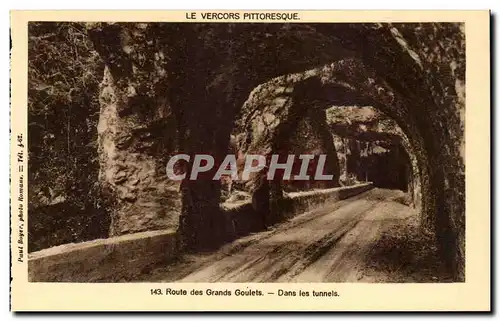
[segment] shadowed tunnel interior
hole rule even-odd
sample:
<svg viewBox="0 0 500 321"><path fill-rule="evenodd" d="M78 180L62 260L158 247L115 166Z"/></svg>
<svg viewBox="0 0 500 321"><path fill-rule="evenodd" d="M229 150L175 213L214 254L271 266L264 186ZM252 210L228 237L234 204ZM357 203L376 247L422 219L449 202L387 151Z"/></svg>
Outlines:
<svg viewBox="0 0 500 321"><path fill-rule="evenodd" d="M100 107L98 131L99 181L103 191L110 199L109 212L111 217L110 236L175 226L182 236L182 245L189 251L216 249L228 240L228 230L220 205L237 191L247 192L261 208L267 208L270 223L282 222L283 214L279 209L287 193L351 185L357 182L372 181L376 187L403 190L419 212L422 231L433 235L442 260L457 280L464 281L465 189L463 118L465 107L465 42L462 23L411 23L273 24L87 23L86 29L92 43L104 63L104 75L100 88ZM248 154L272 155L327 154L325 169L333 180L301 182L278 179L263 183L262 173L255 174L249 183L206 180L184 180L181 184L168 178L165 171L167 160L175 154L208 154L222 160L229 150L240 159ZM192 157L186 168L188 176L193 167Z"/></svg>
<svg viewBox="0 0 500 321"><path fill-rule="evenodd" d="M394 120L406 136L417 163L422 195L421 211L423 224L435 232L444 259L459 276L463 273L463 211L463 160L460 149L463 133L460 117L464 102L462 92L464 64L463 35L460 24L394 24L256 25L150 24L146 26L117 24L96 24L91 27L90 34L95 47L107 64L102 92L104 116L108 113L125 130L125 119L136 119L135 103L139 98L143 104L141 115L146 121L157 122L169 115L175 117L178 128L178 148L190 154L209 152L219 157L226 153L234 123L239 118L251 123L266 114L274 114L274 122L255 135L245 152L252 151L268 154L288 149L285 139L308 108L324 109L332 105L363 105L377 108ZM212 247L225 240L224 224L219 213L220 183L211 181L186 181L181 189L182 201L180 228L188 248ZM118 216L112 224L112 234L119 234L131 211L122 207L130 207L125 200L117 203ZM113 179L112 162L104 149L101 162L108 181ZM102 131L102 147L119 138ZM154 37L153 48L145 47L138 37ZM442 51L435 43L445 39L454 50ZM279 200L281 192L278 182L270 187ZM139 60L144 55L152 58L139 70ZM124 158L130 158L130 144L121 149ZM153 99L150 113L144 111L147 99ZM451 85L446 87L434 77L444 77ZM142 161L153 164L158 161L152 156ZM237 31L248 36L238 38L230 36ZM136 82L141 77L150 78L149 82ZM438 52L429 56L429 47ZM154 94L151 98L145 93L152 90ZM165 178L161 178L166 185L172 184ZM116 44L103 40L116 39ZM133 94L126 95L133 86Z"/></svg>
<svg viewBox="0 0 500 321"><path fill-rule="evenodd" d="M396 145L391 148L379 151L361 160L361 165L354 164L352 171L357 173L358 179L362 179L365 175L366 181L372 181L376 187L392 189L399 189L405 192L408 191L410 160L405 151L401 149L399 145ZM349 161L348 163L348 171L349 169Z"/></svg>

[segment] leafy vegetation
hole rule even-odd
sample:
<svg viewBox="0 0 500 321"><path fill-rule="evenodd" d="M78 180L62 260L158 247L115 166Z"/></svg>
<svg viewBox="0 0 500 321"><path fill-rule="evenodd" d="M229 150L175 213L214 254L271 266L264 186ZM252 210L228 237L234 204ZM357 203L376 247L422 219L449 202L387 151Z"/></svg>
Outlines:
<svg viewBox="0 0 500 321"><path fill-rule="evenodd" d="M107 232L107 223L98 193L97 177L98 173L97 134L96 128L99 116L98 86L103 74L103 64L88 39L84 25L79 23L63 23L31 22L29 26L28 97L29 167L29 209L30 213L29 228L30 251L59 244L105 236Z"/></svg>

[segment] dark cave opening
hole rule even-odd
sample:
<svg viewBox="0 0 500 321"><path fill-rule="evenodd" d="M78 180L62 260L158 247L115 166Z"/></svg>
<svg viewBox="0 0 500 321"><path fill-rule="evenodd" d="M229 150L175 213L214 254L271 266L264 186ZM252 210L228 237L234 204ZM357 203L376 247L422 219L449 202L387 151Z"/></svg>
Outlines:
<svg viewBox="0 0 500 321"><path fill-rule="evenodd" d="M410 160L404 148L400 144L388 145L380 144L375 144L375 146L371 145L363 154L351 154L347 156L347 172L354 174L358 181L367 181L372 182L375 187L390 189L398 189L408 193L408 186L410 182L411 169Z"/></svg>

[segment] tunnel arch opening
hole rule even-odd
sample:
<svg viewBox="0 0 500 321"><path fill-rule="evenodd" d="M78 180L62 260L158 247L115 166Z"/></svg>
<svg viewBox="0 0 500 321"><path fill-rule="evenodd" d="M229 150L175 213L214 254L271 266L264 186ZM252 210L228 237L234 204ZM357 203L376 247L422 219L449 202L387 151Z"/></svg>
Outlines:
<svg viewBox="0 0 500 321"><path fill-rule="evenodd" d="M293 78L294 74L324 66L324 72L317 71L317 76L304 73L298 86L282 86L285 93L279 97L298 110L294 100L310 106L320 96L318 109L326 109L322 104L348 103L353 100L363 105L378 108L394 119L406 135L417 159L422 198L422 212L426 225L435 232L443 256L460 281L464 278L464 256L465 196L462 116L464 108L465 57L463 23L404 24L352 23L332 24L180 24L165 23L144 24L90 24L89 33L96 49L107 64L102 89L101 123L115 124L123 132L132 132L129 122L137 122L137 97L146 102L144 106L155 110L140 113L144 119L144 128L174 118L176 130L176 149L190 154L211 152L219 155L226 154L232 126L252 89L283 74L282 79ZM142 152L149 149L104 127L99 131L100 145L101 180L116 196L114 234L130 232L130 226L120 223L144 210L138 204L131 204L131 199L146 198L149 211L165 213L162 203L167 193L177 196L168 180L152 171L151 181L161 182L162 192L152 196L135 192L129 180L117 180L119 166L126 167L130 159L144 163L148 169L161 167L161 157ZM223 222L219 219L220 182L189 181L180 188L182 197L180 231L185 237L188 248L214 246L224 238ZM446 50L438 43L445 40L452 50ZM238 32L247 36L236 39L232 36ZM177 201L171 211L178 212Z"/></svg>
<svg viewBox="0 0 500 321"><path fill-rule="evenodd" d="M243 107L240 120L237 124L237 130L244 132L240 148L245 152L274 153L286 150L287 138L291 136L303 118L312 113L316 114L316 128L329 127L325 111L332 110L331 105L353 105L357 108L380 110L386 119L386 124L392 125L393 134L375 133L380 139L383 135L386 141L398 141L394 148L399 150L399 143L403 145L403 159L410 161L410 167L405 160L402 171L398 173L408 186L401 189L412 189L412 199L420 200L420 189L414 190L413 183L422 175L426 175L427 166L426 162L427 156L421 146L422 139L401 100L393 90L371 70L367 70L360 61L350 59L344 60L300 73L278 77L256 88ZM355 135L362 140L367 140L362 130ZM421 211L428 214L425 202ZM338 168L338 160L336 154L334 162ZM406 177L409 170L411 170L411 179ZM428 185L421 190L429 192ZM403 124L405 129L400 128L399 124ZM338 124L335 129L340 132ZM423 223L429 220L422 218ZM422 152L417 154L414 149ZM265 121L271 117L271 122ZM414 130L407 135L408 130ZM339 186L337 181L333 186ZM339 174L334 178L338 180Z"/></svg>

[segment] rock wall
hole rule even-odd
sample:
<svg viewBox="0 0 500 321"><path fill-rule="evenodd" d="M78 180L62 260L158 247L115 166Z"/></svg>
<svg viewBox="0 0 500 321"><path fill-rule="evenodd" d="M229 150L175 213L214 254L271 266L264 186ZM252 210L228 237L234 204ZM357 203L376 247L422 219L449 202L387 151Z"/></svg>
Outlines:
<svg viewBox="0 0 500 321"><path fill-rule="evenodd" d="M404 103L408 108L409 114L423 138L422 147L427 152L427 167L419 161L419 168L428 167L421 174L423 211L428 219L426 224L434 227L442 255L459 281L464 281L465 232L465 165L464 161L465 69L465 36L463 23L398 23L396 24L383 24L318 26L326 32L332 32L333 28L344 41L344 46L359 53L362 60L384 76L386 83L402 95ZM407 134L407 129L401 126Z"/></svg>
<svg viewBox="0 0 500 321"><path fill-rule="evenodd" d="M395 120L407 137L418 163L419 179L421 185L422 203L422 221L424 226L433 229L437 237L443 257L447 257L448 267L458 273L462 273L459 267L452 265L463 260L457 257L456 238L459 228L450 226L451 220L447 211L451 208L443 197L445 182L441 171L446 165L437 160L442 166L436 168L432 160L441 157L435 148L435 138L430 137L435 119L422 112L425 104L421 98L408 102L408 97L414 96L415 92L410 94L400 90L400 86L390 83L379 75L380 71L375 69L356 59L348 59L296 75L277 78L270 82L274 88L290 88L300 84L306 86L310 95L314 97L318 105L328 106L335 104L371 105L379 109ZM270 90L262 87L252 93L250 100L256 99L266 101L275 100L289 95L283 91L275 91L269 95ZM460 157L456 154L450 157ZM261 98L265 95L270 98ZM464 134L459 132L455 135ZM303 103L299 101L297 105Z"/></svg>
<svg viewBox="0 0 500 321"><path fill-rule="evenodd" d="M418 161L414 150L406 135L394 120L372 107L346 106L333 106L326 111L328 128L334 133L335 144L342 164L342 180L346 185L354 182L367 180L368 171L377 176L377 172L381 171L387 175L386 171L376 169L372 163L376 158L385 159L397 167L403 166L400 171L407 171L407 174L400 173L395 176L405 176L404 180L408 179L407 186L398 187L408 192L409 203L416 207L421 208L421 202ZM347 168L347 156L354 157L351 169ZM425 217L421 215L421 221L425 222ZM383 167L385 162L380 163Z"/></svg>
<svg viewBox="0 0 500 321"><path fill-rule="evenodd" d="M133 36L141 35L145 27L139 24L135 24L126 29L111 25L101 30L97 25L91 34L96 49L106 62L103 80L100 87L100 98L101 110L97 129L98 133L100 168L99 179L108 198L112 200L110 207L111 219L110 236L144 231L177 227L181 206L179 185L166 177L166 163L168 156L177 150L177 124L165 93L165 58L161 51L153 51L147 39L132 41Z"/></svg>
<svg viewBox="0 0 500 321"><path fill-rule="evenodd" d="M163 92L169 98L179 131L178 147L191 153L202 152L225 153L234 120L253 88L274 79L275 87L259 87L249 99L286 100L277 114L282 119L294 114L294 108L316 102L316 107L347 104L376 107L394 119L407 136L417 158L422 192L422 211L426 224L434 227L443 258L458 280L464 279L465 223L463 130L465 66L465 42L462 23L392 24L194 24L114 24L94 27L94 42L115 81L135 70L147 71L141 75L160 74L169 85L166 91L157 90L154 79L139 82L153 86L154 103L145 105L146 115L162 103ZM217 243L224 232L219 217L220 184L209 182L188 182L183 190L182 232L191 247ZM131 86L123 81L116 86L122 93L116 96L123 99ZM156 68L159 62L168 61L166 69ZM136 88L141 97L149 96ZM120 103L122 107L132 104ZM122 195L119 202L125 203Z"/></svg>

